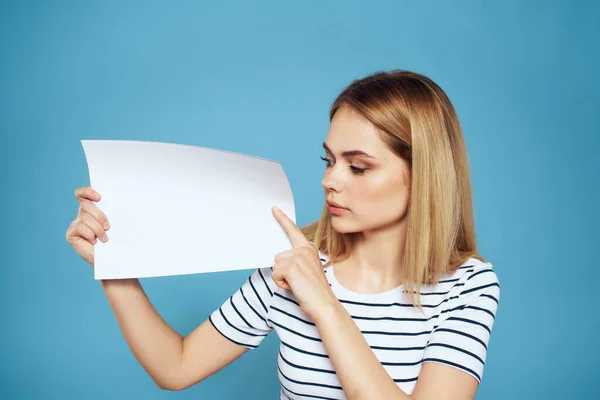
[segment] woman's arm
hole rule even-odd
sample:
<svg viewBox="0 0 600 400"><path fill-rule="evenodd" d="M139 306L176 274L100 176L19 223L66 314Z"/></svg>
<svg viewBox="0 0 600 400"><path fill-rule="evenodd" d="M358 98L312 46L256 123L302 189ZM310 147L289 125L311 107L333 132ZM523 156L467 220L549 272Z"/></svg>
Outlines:
<svg viewBox="0 0 600 400"><path fill-rule="evenodd" d="M236 359L246 352L247 348L236 344L226 339L206 320L190 334L184 338L167 324L152 305L137 279L125 279L121 280L102 280L102 286L124 336L131 350L138 361L160 388L170 390L182 390L199 382L216 372Z"/></svg>
<svg viewBox="0 0 600 400"><path fill-rule="evenodd" d="M246 351L246 347L236 344L222 336L207 320L187 337L183 338L165 322L153 307L137 279L103 280L102 286L124 336L134 355L158 386L165 389L177 390L185 388L204 379L233 361ZM95 263L94 258L94 246L98 240L105 243L108 239L106 232L110 227L107 217L94 203L101 200L100 194L88 186L75 189L75 194L80 204L78 215L69 226L66 233L66 241L72 245L78 254L93 267Z"/></svg>

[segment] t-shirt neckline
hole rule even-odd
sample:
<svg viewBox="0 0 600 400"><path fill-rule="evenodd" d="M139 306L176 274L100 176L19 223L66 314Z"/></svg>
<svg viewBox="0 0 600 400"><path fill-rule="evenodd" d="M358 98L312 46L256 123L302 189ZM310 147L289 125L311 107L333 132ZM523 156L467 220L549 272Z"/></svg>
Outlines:
<svg viewBox="0 0 600 400"><path fill-rule="evenodd" d="M398 299L402 293L404 285L401 285L384 292L376 293L359 293L346 288L340 284L335 275L333 262L332 261L325 271L327 278L334 292L340 293L345 298L356 300L368 301L372 302L377 301Z"/></svg>

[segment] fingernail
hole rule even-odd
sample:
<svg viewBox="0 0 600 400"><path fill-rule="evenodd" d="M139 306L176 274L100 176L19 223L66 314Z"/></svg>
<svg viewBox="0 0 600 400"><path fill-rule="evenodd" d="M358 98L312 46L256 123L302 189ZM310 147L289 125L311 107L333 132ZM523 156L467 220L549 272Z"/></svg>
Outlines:
<svg viewBox="0 0 600 400"><path fill-rule="evenodd" d="M106 230L110 228L110 224L107 220L103 225L104 229Z"/></svg>
<svg viewBox="0 0 600 400"><path fill-rule="evenodd" d="M105 233L102 238L104 242L108 241L108 237Z"/></svg>

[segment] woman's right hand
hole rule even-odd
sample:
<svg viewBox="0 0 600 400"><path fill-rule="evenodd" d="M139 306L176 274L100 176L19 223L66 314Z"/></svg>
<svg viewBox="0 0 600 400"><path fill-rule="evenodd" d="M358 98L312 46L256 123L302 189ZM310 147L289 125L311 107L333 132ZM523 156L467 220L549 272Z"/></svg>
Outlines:
<svg viewBox="0 0 600 400"><path fill-rule="evenodd" d="M75 195L80 204L77 216L71 223L66 232L66 241L73 246L77 254L93 266L94 266L94 246L99 238L104 244L109 239L105 231L109 229L110 225L105 214L93 203L100 200L101 197L99 193L90 187L80 187L75 190Z"/></svg>

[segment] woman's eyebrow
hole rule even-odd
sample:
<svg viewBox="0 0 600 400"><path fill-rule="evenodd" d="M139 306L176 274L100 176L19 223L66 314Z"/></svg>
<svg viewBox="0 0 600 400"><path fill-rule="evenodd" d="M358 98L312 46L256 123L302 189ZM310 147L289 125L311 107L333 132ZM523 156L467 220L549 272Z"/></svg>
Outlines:
<svg viewBox="0 0 600 400"><path fill-rule="evenodd" d="M343 157L362 156L375 159L376 158L372 156L363 151L359 150L353 150L349 151L344 151L342 154ZM323 145L323 148L328 152L332 154L334 154L324 141Z"/></svg>

